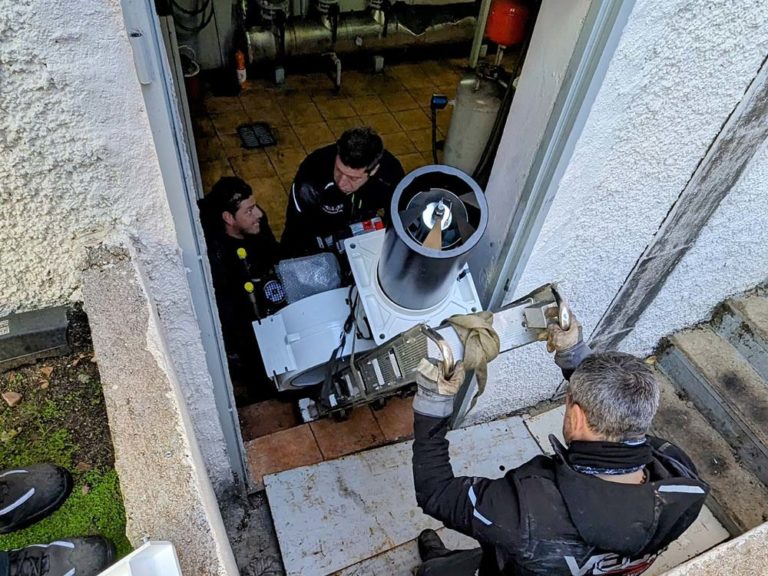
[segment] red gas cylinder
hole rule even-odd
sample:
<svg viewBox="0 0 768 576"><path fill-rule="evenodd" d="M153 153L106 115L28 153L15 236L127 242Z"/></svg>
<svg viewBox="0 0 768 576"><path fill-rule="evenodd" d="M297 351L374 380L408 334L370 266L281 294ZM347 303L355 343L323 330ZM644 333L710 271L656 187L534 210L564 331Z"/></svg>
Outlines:
<svg viewBox="0 0 768 576"><path fill-rule="evenodd" d="M526 4L518 0L493 0L488 16L485 34L488 39L497 44L506 47L524 42L526 26L530 15L530 11Z"/></svg>

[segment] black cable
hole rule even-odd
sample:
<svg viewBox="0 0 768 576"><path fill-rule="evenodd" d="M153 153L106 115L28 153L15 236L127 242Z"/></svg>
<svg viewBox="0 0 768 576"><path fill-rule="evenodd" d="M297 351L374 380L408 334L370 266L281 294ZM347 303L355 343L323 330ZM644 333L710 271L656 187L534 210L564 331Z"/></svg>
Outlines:
<svg viewBox="0 0 768 576"><path fill-rule="evenodd" d="M352 300L352 292L355 286L350 286L348 297L350 305L350 312L345 321L343 327L339 340L339 345L334 349L326 366L326 371L319 397L320 402L328 409L332 409L335 407L330 405L330 396L333 391L340 396L341 392L334 377L336 373L338 364L343 355L343 351L345 347L347 335L351 330L354 325L356 308L358 299Z"/></svg>
<svg viewBox="0 0 768 576"><path fill-rule="evenodd" d="M193 35L196 35L209 25L213 17L214 13L214 6L211 0L205 0L205 7L210 6L210 10L207 16L203 15L203 18L201 22L198 26L192 27L187 26L175 20L176 27L180 29ZM173 5L176 6L176 2L174 0Z"/></svg>
<svg viewBox="0 0 768 576"><path fill-rule="evenodd" d="M432 151L432 155L434 164L438 164L437 149L437 112L436 108L432 107L431 112L431 131Z"/></svg>
<svg viewBox="0 0 768 576"><path fill-rule="evenodd" d="M202 7L198 9L194 9L190 10L182 6L175 0L171 0L172 6L176 9L185 14L192 16L196 16L204 12L208 7L212 0L203 0Z"/></svg>

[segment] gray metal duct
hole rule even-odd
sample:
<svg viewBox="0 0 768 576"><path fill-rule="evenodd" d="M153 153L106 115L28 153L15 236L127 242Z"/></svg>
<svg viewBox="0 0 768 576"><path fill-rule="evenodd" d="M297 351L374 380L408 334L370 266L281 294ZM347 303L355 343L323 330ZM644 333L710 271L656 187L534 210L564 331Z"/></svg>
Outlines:
<svg viewBox="0 0 768 576"><path fill-rule="evenodd" d="M467 17L455 22L438 24L430 27L420 34L416 34L395 20L388 23L387 36L383 36L384 27L382 18L376 18L368 14L342 14L339 18L336 44L333 44L330 23L305 20L287 24L285 34L285 57L325 53L331 51L341 54L364 50L373 51L422 45L450 43L470 40L473 35L476 18ZM277 40L273 31L253 28L247 32L250 62L254 63L275 60L277 53Z"/></svg>
<svg viewBox="0 0 768 576"><path fill-rule="evenodd" d="M440 303L448 294L467 258L469 252L479 241L487 226L488 212L484 193L471 177L457 169L443 165L421 167L407 175L396 188L390 206L392 226L387 230L378 266L378 278L380 286L389 299L398 305L411 310L425 310ZM440 226L440 232L435 235L435 226Z"/></svg>

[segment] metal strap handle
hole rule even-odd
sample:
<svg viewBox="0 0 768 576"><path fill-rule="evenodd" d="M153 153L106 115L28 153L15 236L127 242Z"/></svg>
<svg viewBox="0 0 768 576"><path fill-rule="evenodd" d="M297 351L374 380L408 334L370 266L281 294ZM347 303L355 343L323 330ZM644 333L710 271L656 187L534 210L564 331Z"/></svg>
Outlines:
<svg viewBox="0 0 768 576"><path fill-rule="evenodd" d="M424 335L435 343L441 353L442 359L442 369L443 377L448 380L454 375L455 363L453 353L448 343L436 330L425 324L420 324L421 330Z"/></svg>

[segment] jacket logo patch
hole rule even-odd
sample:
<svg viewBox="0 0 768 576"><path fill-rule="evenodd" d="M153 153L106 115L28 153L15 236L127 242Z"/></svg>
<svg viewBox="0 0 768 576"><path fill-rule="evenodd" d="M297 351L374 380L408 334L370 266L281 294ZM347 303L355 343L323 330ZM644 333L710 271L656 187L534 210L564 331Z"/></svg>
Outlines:
<svg viewBox="0 0 768 576"><path fill-rule="evenodd" d="M659 553L646 555L638 559L627 558L614 553L607 553L590 557L583 566L579 566L575 558L571 556L564 557L572 576L601 576L605 575L616 576L636 576L641 574L651 566L658 556Z"/></svg>
<svg viewBox="0 0 768 576"><path fill-rule="evenodd" d="M321 207L324 212L328 214L339 214L343 213L344 209L344 204L332 205L323 204Z"/></svg>

